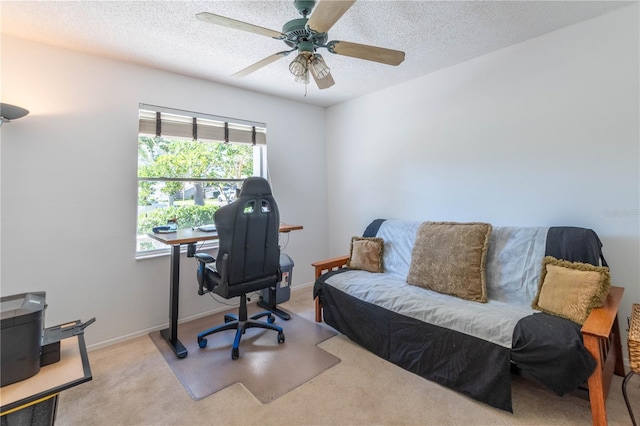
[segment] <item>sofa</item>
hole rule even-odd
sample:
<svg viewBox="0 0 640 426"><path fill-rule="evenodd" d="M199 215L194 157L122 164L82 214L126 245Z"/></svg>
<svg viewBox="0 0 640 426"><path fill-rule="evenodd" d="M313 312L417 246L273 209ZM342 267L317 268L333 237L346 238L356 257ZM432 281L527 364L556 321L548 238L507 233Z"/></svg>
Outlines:
<svg viewBox="0 0 640 426"><path fill-rule="evenodd" d="M560 396L582 387L589 390L593 424L607 424L605 402L613 373L624 376L617 313L624 289L611 285L601 241L593 230L575 227L496 227L482 223L428 222L376 219L367 227L362 237L352 237L350 254L313 263L316 271L314 294L317 322L323 321L373 353L409 371L494 407L512 412L511 375L517 373L533 379Z"/></svg>

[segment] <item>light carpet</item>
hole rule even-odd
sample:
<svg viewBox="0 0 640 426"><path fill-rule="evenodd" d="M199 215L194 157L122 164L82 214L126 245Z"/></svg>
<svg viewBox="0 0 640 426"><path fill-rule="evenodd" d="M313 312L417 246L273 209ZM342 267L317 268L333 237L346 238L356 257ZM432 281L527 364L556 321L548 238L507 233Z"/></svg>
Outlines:
<svg viewBox="0 0 640 426"><path fill-rule="evenodd" d="M197 334L224 321L224 313L236 313L230 310L180 324L178 330L178 338L188 350L188 356L182 359L178 359L158 331L148 334L168 364L191 397L195 400L199 400L236 383L242 383L261 403L268 403L276 399L340 362L339 358L318 347L318 344L337 334L337 333L292 313L290 320L286 321L276 317L276 324L282 326L285 336L285 342L279 345L277 341L277 332L259 328L249 328L242 337L239 348L240 358L232 361L231 350L236 330L224 331L207 336L208 344L206 348L200 349L197 342ZM252 310L250 305L249 317Z"/></svg>
<svg viewBox="0 0 640 426"><path fill-rule="evenodd" d="M591 425L589 401L571 394L560 397L531 381L513 375L513 392L514 414L499 410L426 380L372 354L340 334L321 343L320 347L342 360L336 365L268 404L263 404L241 384L232 385L202 400L196 401L187 393L149 336L145 335L89 351L93 380L60 393L55 426L279 426L285 425L350 426L392 425L441 426L487 425L512 426L580 426ZM609 426L632 426L621 392L622 377L614 376L606 403ZM315 317L311 285L291 289L291 299L278 306L311 322ZM640 413L640 376L636 375L628 383L629 396L638 420ZM621 323L622 337L627 337ZM241 348L241 358L247 352ZM278 319L278 324L289 324ZM292 342L288 335L286 345Z"/></svg>

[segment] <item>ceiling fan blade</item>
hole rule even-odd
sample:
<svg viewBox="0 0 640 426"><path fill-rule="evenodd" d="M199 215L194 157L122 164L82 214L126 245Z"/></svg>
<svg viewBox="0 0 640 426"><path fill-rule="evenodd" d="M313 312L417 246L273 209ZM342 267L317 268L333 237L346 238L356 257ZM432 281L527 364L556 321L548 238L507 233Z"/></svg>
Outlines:
<svg viewBox="0 0 640 426"><path fill-rule="evenodd" d="M307 23L308 27L319 33L327 33L329 30L340 18L355 2L355 0L346 0L342 1L328 0L321 0L315 8Z"/></svg>
<svg viewBox="0 0 640 426"><path fill-rule="evenodd" d="M206 12L202 12L195 15L197 19L206 22L218 25L236 29L253 33L277 39L282 39L287 37L280 32L240 21Z"/></svg>
<svg viewBox="0 0 640 426"><path fill-rule="evenodd" d="M269 56L239 71L232 75L232 77L240 78L245 76L261 68L274 62L282 57L287 56L291 51L282 51Z"/></svg>
<svg viewBox="0 0 640 426"><path fill-rule="evenodd" d="M318 78L316 72L311 66L310 70L313 77L319 89L325 89L330 87L334 85L335 83L334 79L330 73L323 78L321 79Z"/></svg>
<svg viewBox="0 0 640 426"><path fill-rule="evenodd" d="M332 41L327 44L329 52L337 54L381 63L391 65L398 65L404 61L405 57L405 53L401 51L349 42L339 41Z"/></svg>

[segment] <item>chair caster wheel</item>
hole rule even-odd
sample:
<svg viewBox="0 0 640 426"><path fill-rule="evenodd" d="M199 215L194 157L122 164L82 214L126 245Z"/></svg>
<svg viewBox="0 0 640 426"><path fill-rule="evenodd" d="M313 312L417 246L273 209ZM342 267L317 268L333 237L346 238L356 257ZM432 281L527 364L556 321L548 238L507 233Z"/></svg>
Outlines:
<svg viewBox="0 0 640 426"><path fill-rule="evenodd" d="M207 345L207 339L205 338L198 338L198 344L200 348L205 348Z"/></svg>
<svg viewBox="0 0 640 426"><path fill-rule="evenodd" d="M239 349L235 348L233 349L232 350L232 358L233 360L237 360L239 357Z"/></svg>
<svg viewBox="0 0 640 426"><path fill-rule="evenodd" d="M267 323L272 324L275 322L275 317L273 315L269 314L267 317Z"/></svg>
<svg viewBox="0 0 640 426"><path fill-rule="evenodd" d="M280 332L278 334L277 340L279 344L281 344L285 342L285 337L284 333Z"/></svg>

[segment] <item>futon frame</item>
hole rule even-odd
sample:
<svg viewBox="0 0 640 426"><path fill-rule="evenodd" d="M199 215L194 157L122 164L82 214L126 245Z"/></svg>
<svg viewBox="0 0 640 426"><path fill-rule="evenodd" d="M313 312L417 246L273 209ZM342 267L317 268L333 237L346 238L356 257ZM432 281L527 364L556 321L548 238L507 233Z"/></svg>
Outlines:
<svg viewBox="0 0 640 426"><path fill-rule="evenodd" d="M593 426L607 426L606 401L613 375L625 376L617 314L624 290L624 288L612 286L603 307L593 309L581 328L582 338L585 346L597 363L595 370L587 381L592 417ZM349 256L342 256L313 263L316 279L326 272L346 267ZM322 322L322 307L321 302L317 296L315 302L315 322Z"/></svg>

